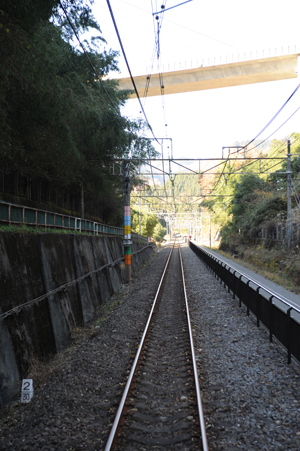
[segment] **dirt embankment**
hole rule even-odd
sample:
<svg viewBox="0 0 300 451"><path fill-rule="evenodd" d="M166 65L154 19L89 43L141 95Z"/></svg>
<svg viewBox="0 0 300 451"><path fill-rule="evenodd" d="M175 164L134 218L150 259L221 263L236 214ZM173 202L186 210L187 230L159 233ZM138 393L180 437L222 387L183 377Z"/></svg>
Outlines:
<svg viewBox="0 0 300 451"><path fill-rule="evenodd" d="M254 245L249 245L236 243L229 247L221 246L220 252L230 258L233 258L241 264L271 280L295 293L300 294L300 249L296 247L288 252L283 246L266 247L264 244Z"/></svg>

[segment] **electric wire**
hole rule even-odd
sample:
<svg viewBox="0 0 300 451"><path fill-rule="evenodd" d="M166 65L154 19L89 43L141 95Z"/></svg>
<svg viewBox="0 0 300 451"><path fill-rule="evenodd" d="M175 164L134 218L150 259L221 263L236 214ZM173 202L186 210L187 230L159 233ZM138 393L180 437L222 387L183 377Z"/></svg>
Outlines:
<svg viewBox="0 0 300 451"><path fill-rule="evenodd" d="M152 29L146 26L140 21L132 20L131 17L126 16L121 14L118 11L118 17L122 17L136 25L145 29L151 31ZM186 44L181 41L177 40L172 37L165 34L164 37L165 38L171 41L196 52L199 50ZM97 2L93 3L100 7L104 9L104 6ZM136 8L148 14L149 14L149 12L143 9L136 7ZM130 4L126 2L123 2L128 4L134 7L136 6ZM192 32L197 33L195 30L191 30ZM180 26L180 25L173 22L176 25ZM227 46L228 44L223 43ZM213 39L215 38L210 38ZM222 41L217 41L220 42Z"/></svg>
<svg viewBox="0 0 300 451"><path fill-rule="evenodd" d="M6 99L17 107L27 115L29 115L32 119L43 127L51 132L52 130L40 120L33 116L32 112L28 111L19 104L9 96L5 93L2 94ZM19 171L26 171L27 174L38 176L44 176L46 175L39 172L33 171L29 168L23 168L12 166ZM47 179L57 180L61 180L69 182L67 183L80 181L82 180L67 179L63 177L56 176L56 177L47 174ZM73 30L74 33L85 54L85 50L78 37L78 36L67 15L63 5L61 3L61 6L68 21ZM34 84L27 80L25 81L38 92L39 92L38 86ZM80 82L81 86L85 89L86 93L89 94L89 92L84 84ZM72 69L68 60L66 60L65 63ZM75 71L74 73L79 81L81 81ZM96 70L92 64L93 71L96 75ZM91 62L87 54L86 55L90 63ZM5 165L8 167L13 167L10 165ZM46 53L45 57L48 58L48 56ZM13 67L13 71L17 69ZM22 73L23 78L24 80L24 76Z"/></svg>
<svg viewBox="0 0 300 451"><path fill-rule="evenodd" d="M153 71L153 67L155 58L155 54L157 53L157 48L158 46L157 39L155 39L155 44L154 46L150 64L150 74L149 71L146 79L146 83L144 91L143 101L144 105L145 106L151 79L151 72ZM154 191L157 192L157 190L153 173L152 165L150 165L152 181L153 183ZM153 12L153 1L151 0L152 16L153 22L154 34L156 34L155 24L155 20Z"/></svg>
<svg viewBox="0 0 300 451"><path fill-rule="evenodd" d="M298 85L298 86L289 98L285 103L275 115L264 128L260 131L256 137L251 140L248 144L241 149L233 153L235 153L239 152L249 145L267 128L273 121L281 111L295 93L296 92L300 85ZM159 34L161 26L161 22L160 24L158 20L158 30L156 42L158 57L160 53L160 51ZM163 79L161 75L160 77L160 82L162 94L163 96ZM222 173L220 177L221 177L224 172L228 159L227 160L224 165ZM290 116L291 118L296 112L299 108ZM285 124L282 124L274 133L280 128L280 127ZM252 149L248 149L245 151L249 152L247 151L253 150ZM165 173L164 168L163 166L163 174ZM165 186L165 179L164 181L164 188ZM260 143L261 145L265 140ZM107 1L109 5L109 0L107 0ZM151 2L151 3L153 7L152 0ZM256 147L258 147L256 145L253 149ZM163 13L160 15L163 16Z"/></svg>
<svg viewBox="0 0 300 451"><path fill-rule="evenodd" d="M240 149L232 153L237 153L245 149L256 139L263 133L266 129L275 119L287 104L297 91L299 89L300 85L299 83L292 93L289 97L276 113L261 131L250 141L244 146ZM299 109L299 108L287 119L289 120ZM277 131L281 126L276 130ZM284 123L285 124L287 121L284 122Z"/></svg>
<svg viewBox="0 0 300 451"><path fill-rule="evenodd" d="M246 147L252 143L257 137L261 135L261 134L274 120L287 104L297 91L299 89L300 85L299 83L298 85L290 96L282 106L273 117L259 133L244 147Z"/></svg>
<svg viewBox="0 0 300 451"><path fill-rule="evenodd" d="M164 13L166 4L166 0L165 0L161 8L161 15L156 15L157 25L156 42L157 58L159 70L159 79L161 94L162 106L164 119L166 138L167 136L167 124L165 107L164 94L164 87L163 74L161 68L163 67L162 62L162 58L160 48L160 42L159 37L164 17ZM163 182L166 199L168 204L168 196L166 187L165 174L164 166L163 149L163 140L162 142L162 156L163 178ZM174 191L173 194L173 201L175 207L175 202ZM152 12L154 17L156 13Z"/></svg>
<svg viewBox="0 0 300 451"><path fill-rule="evenodd" d="M136 87L134 79L132 75L131 71L126 55L120 35L118 29L114 16L109 0L106 0L115 29L121 48L130 76L135 92L142 110L146 121L151 132L155 140L159 143L148 120L141 101Z"/></svg>
<svg viewBox="0 0 300 451"><path fill-rule="evenodd" d="M280 165L282 165L282 161L278 161L280 162L277 162L273 165L265 169L260 171L261 174L263 174ZM289 138L284 141L274 152L276 154L277 151L285 144L287 144L287 142L293 134L291 134ZM292 146L300 140L300 137L293 141ZM246 164L248 165L243 165L243 169L247 166L248 166L255 163L255 161L253 162ZM271 186L275 187L277 183L278 182L275 182L271 183ZM244 174L239 174L236 170L236 173L233 172L232 175L242 175ZM295 195L293 192L293 194L296 200L296 198L297 192L295 188ZM276 195L276 191L271 189L270 193L271 192L272 192ZM278 172L276 171L274 174L275 174ZM222 197L222 195L218 196L221 197ZM242 203L244 202L240 202L238 203ZM241 169L240 167L239 170ZM250 172L249 175L251 174ZM205 197L207 196L202 196Z"/></svg>
<svg viewBox="0 0 300 451"><path fill-rule="evenodd" d="M245 168L246 167L256 163L260 158L259 158L255 161L253 161L244 165L231 173L231 175L236 176L240 176L245 175L238 172L240 171L240 170ZM261 175L268 171L280 165L282 165L282 161L280 161L269 167L267 167L267 168L260 171ZM291 135L274 150L274 154L276 155L278 151L282 148L293 135L293 132ZM292 146L300 140L300 135L298 138L293 141ZM204 199L209 196L203 194L202 199ZM224 196L216 194L215 197L222 197ZM275 182L272 184L275 185ZM262 160L264 160L263 157ZM249 175L251 174L250 172ZM214 189L215 191L215 186Z"/></svg>
<svg viewBox="0 0 300 451"><path fill-rule="evenodd" d="M250 144L254 142L257 138L274 120L287 104L297 91L299 89L300 85L299 83L292 93L289 97L272 118L262 130L257 134L255 138L254 138L250 141L244 146L232 153L232 155L240 152L244 149L245 153L249 151L245 149L250 145ZM216 184L215 187L218 185L225 170L229 158L227 158L227 160L223 163L224 165L222 171ZM289 118L288 120L300 109L298 108ZM279 128L281 128L282 124ZM283 122L286 123L287 121Z"/></svg>
<svg viewBox="0 0 300 451"><path fill-rule="evenodd" d="M185 29L193 33L195 33L217 42L218 42L226 46L231 47L233 48L234 46L218 39L214 38L210 36L200 32L197 30L192 29L181 24L168 19L165 19L165 22L166 21L184 29ZM124 0L118 0L121 2L127 4L132 7L136 9L138 9L146 13L148 13L149 12L144 9L139 7L140 6L133 5L130 3ZM151 1L152 11L152 15L154 14L153 3L152 5L152 0Z"/></svg>
<svg viewBox="0 0 300 451"><path fill-rule="evenodd" d="M246 150L246 152L249 152L257 148L266 141L273 135L283 126L289 121L300 108L299 106L288 118L288 119L284 122L273 132L266 138L258 144L251 148ZM246 146L247 146L250 144L248 143ZM233 153L235 153L234 151Z"/></svg>

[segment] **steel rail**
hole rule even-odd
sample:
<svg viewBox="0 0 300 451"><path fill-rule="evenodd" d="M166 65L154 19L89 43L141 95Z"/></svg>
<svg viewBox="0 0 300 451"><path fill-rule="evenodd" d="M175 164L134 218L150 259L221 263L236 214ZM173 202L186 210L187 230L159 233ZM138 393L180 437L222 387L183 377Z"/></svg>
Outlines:
<svg viewBox="0 0 300 451"><path fill-rule="evenodd" d="M130 389L140 356L153 314L156 304L158 297L160 293L167 269L169 264L176 240L174 240L173 246L171 250L166 264L155 296L149 316L140 342L138 348L127 382L120 402L118 410L116 414L114 422L112 426L108 440L106 444L105 451L111 451L116 435L117 431L128 394Z"/></svg>
<svg viewBox="0 0 300 451"><path fill-rule="evenodd" d="M198 246L194 245L199 248L214 260L225 266L234 276L237 272L239 274L247 280L255 285L260 289L261 289L278 300L283 303L286 307L291 308L300 314L300 306L295 303L284 296L269 288L264 285L258 281L252 278L245 273L235 268L222 259L204 249L203 246Z"/></svg>
<svg viewBox="0 0 300 451"><path fill-rule="evenodd" d="M190 319L188 303L183 266L183 262L182 258L180 244L179 246L179 252L180 258L182 279L186 310L188 326L190 342L193 369L194 373L194 378L196 391L197 403L199 419L201 433L201 437L203 449L203 451L207 451L209 450L206 432L206 428L201 397L199 380L198 379L198 373L195 353L193 340L191 323Z"/></svg>

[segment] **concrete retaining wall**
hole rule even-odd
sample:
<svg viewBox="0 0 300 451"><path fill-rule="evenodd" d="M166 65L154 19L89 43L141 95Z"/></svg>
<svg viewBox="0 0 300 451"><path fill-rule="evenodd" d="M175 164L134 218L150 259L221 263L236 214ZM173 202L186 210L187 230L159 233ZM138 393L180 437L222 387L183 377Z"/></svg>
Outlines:
<svg viewBox="0 0 300 451"><path fill-rule="evenodd" d="M14 396L19 387L19 381L26 377L31 359L45 361L70 343L72 328L87 324L95 315L97 307L108 300L122 285L122 274L118 264L98 272L80 282L73 284L67 289L29 306L18 309L20 305L55 289L123 256L122 241L120 237L106 237L71 235L6 233L0 233L0 315L14 308L16 309L15 313L0 320L0 408ZM150 247L132 257L132 274L152 255L153 249ZM144 247L145 243L136 243L132 247L132 253Z"/></svg>

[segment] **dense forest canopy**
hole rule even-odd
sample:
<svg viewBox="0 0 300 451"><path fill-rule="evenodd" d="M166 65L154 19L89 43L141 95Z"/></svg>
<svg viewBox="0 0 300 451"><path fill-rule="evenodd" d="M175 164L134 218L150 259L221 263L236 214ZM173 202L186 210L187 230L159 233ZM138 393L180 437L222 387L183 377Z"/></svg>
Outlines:
<svg viewBox="0 0 300 451"><path fill-rule="evenodd" d="M90 2L83 0L71 0L62 3L58 0L19 0L12 2L0 0L0 164L5 172L18 171L55 182L56 186L64 189L83 182L85 193L108 205L112 212L121 208L123 180L109 175L109 159L113 157L123 158L129 155L143 157L154 152L149 140L143 139L145 124L139 120L133 121L120 115L120 109L128 97L129 92L117 90L116 82L102 77L117 69L117 52L101 50L104 39L100 28L92 14ZM84 40L85 54L79 44L74 33L80 36L93 29L93 37Z"/></svg>

